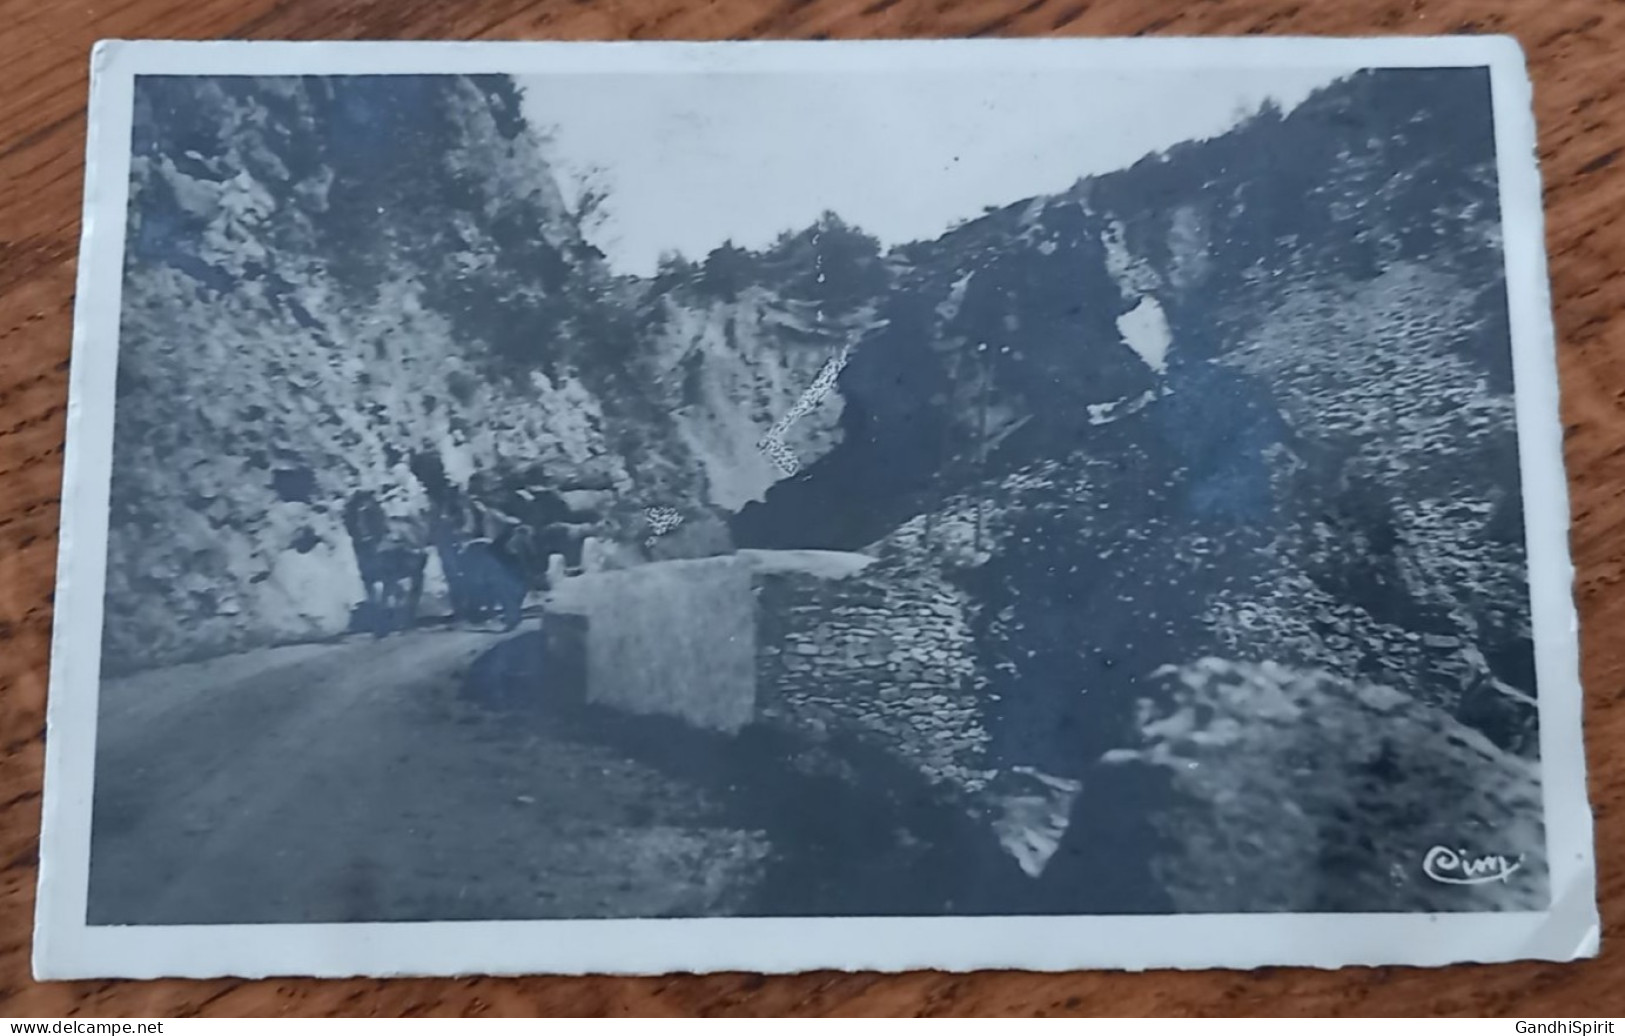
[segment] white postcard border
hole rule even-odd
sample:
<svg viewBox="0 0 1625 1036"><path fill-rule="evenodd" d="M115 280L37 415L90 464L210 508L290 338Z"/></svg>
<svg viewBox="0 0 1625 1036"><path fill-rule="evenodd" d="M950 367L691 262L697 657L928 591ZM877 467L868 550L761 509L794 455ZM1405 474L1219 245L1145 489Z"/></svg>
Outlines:
<svg viewBox="0 0 1625 1036"><path fill-rule="evenodd" d="M1036 970L1368 965L1575 959L1598 951L1594 863L1581 730L1582 699L1556 368L1530 89L1517 42L1505 37L1347 39L1300 38L683 43L383 43L101 42L93 53L84 219L75 321L47 736L46 779L33 969L39 978L640 973L668 972L1023 968ZM519 75L703 72L892 72L914 70L1238 67L1489 67L1491 71L1540 701L1541 751L1552 903L1550 911L1494 914L1330 915L1278 914L1123 917L740 918L92 927L85 924L117 350L135 75L197 75L507 73Z"/></svg>

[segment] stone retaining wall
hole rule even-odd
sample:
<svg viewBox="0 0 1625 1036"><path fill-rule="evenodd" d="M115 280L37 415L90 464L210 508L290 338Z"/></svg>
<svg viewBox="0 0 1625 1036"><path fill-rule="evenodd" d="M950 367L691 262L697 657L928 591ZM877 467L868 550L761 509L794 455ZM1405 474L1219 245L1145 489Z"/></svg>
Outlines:
<svg viewBox="0 0 1625 1036"><path fill-rule="evenodd" d="M733 733L748 723L764 723L808 734L852 737L904 759L930 781L973 795L984 787L988 736L977 692L972 640L961 596L939 578L865 556L815 551L747 551L721 557L657 563L567 579L555 590L549 609L586 618L587 700L639 713L669 715L703 728Z"/></svg>
<svg viewBox="0 0 1625 1036"><path fill-rule="evenodd" d="M931 781L975 793L985 784L987 735L977 694L971 637L962 600L953 588L935 578L878 563L845 578L826 579L791 570L758 574L758 719L816 733L831 731L852 734L901 755Z"/></svg>

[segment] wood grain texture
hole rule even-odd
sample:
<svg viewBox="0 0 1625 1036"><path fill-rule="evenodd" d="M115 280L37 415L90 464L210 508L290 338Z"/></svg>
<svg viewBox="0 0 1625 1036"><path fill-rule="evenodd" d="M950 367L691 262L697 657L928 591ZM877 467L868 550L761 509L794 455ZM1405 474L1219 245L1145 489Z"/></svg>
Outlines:
<svg viewBox="0 0 1625 1036"><path fill-rule="evenodd" d="M1326 0L602 0L79 0L70 4L0 0L0 77L0 530L0 1015L485 1014L1587 1014L1625 1011L1625 596L1625 228L1618 216L1625 203L1625 3L1572 0ZM981 35L1409 34L1504 31L1522 39L1535 78L1574 524L1572 536L1581 617L1590 785L1597 822L1605 955L1587 963L1419 969L1269 970L1250 973L875 975L828 972L776 978L734 974L704 977L476 980L33 983L28 966L36 869L45 704L90 45L98 38L620 38L879 37Z"/></svg>

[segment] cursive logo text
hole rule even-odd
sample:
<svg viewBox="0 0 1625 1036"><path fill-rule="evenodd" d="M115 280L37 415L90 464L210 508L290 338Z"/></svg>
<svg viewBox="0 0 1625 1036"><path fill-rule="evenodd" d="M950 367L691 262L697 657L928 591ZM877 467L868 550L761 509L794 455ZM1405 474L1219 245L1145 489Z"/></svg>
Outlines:
<svg viewBox="0 0 1625 1036"><path fill-rule="evenodd" d="M1436 845L1428 850L1422 864L1422 870L1432 880L1446 884L1473 885L1506 880L1522 866L1523 855L1512 860L1500 855L1471 856L1465 849L1454 849Z"/></svg>

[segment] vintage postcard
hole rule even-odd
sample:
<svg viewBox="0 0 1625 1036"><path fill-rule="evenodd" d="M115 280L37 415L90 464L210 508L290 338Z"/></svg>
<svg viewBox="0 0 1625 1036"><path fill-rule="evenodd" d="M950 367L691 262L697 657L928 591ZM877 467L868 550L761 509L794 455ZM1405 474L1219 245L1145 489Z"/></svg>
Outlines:
<svg viewBox="0 0 1625 1036"><path fill-rule="evenodd" d="M102 43L95 52L51 699L35 969L43 977L1318 966L1582 958L1598 945L1564 474L1529 83L1518 46L1506 38L563 44Z"/></svg>

